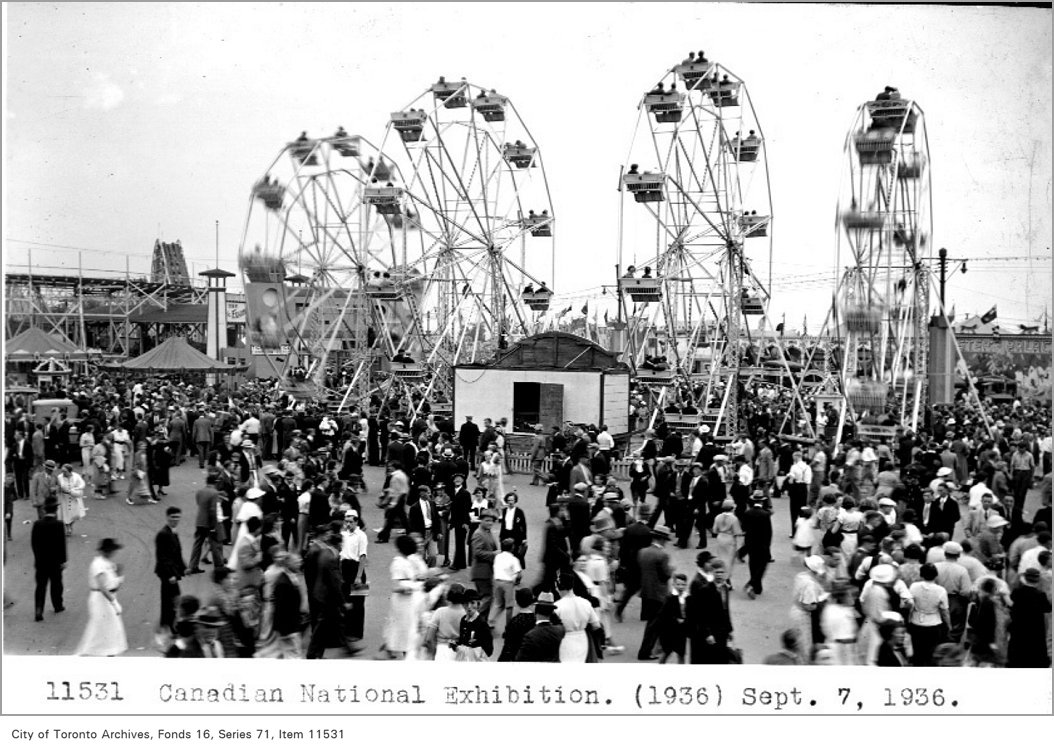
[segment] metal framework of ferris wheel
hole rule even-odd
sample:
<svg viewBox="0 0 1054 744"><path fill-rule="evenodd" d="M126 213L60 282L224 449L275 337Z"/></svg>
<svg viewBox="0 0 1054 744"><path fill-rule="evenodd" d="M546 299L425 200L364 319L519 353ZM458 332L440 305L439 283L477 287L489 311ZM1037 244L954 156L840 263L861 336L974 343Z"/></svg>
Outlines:
<svg viewBox="0 0 1054 744"><path fill-rule="evenodd" d="M442 78L401 110L393 113L380 147L380 156L404 177L399 181L371 180L363 201L376 212L413 212L413 228L398 247L392 275L406 313L405 334L391 351L405 356L396 372L404 379L426 381L426 394L449 387L453 365L482 361L511 341L536 331L552 299L554 213L539 148L509 97L463 79L451 83Z"/></svg>
<svg viewBox="0 0 1054 744"><path fill-rule="evenodd" d="M669 70L640 101L638 123L622 175L619 241L621 315L625 318L624 360L635 370L637 382L657 392L660 402L672 390L700 390L692 402L702 409L716 435L735 434L738 428L738 391L742 370L762 364L745 353L752 340L748 318L758 317L761 331L766 328L773 245L773 219L765 140L745 81L699 52ZM792 376L777 342L777 376Z"/></svg>
<svg viewBox="0 0 1054 744"><path fill-rule="evenodd" d="M855 417L892 415L902 426L916 428L925 401L928 359L931 273L928 266L932 242L930 158L923 111L916 101L903 99L895 88L888 88L875 99L859 106L845 141L842 189L838 206L838 269L840 276L835 311L842 352L840 384L850 412Z"/></svg>
<svg viewBox="0 0 1054 744"><path fill-rule="evenodd" d="M303 368L319 383L328 371L369 368L373 348L398 343L402 335L384 298L370 290L386 274L395 260L395 249L412 225L412 215L379 213L366 207L365 194L373 178L398 179L399 173L379 158L377 148L362 136L349 134L340 127L332 137L310 138L306 132L284 146L251 191L248 212L239 251L239 264L244 276L247 302L248 342L253 355L262 361L257 370L267 376L288 378L292 369Z"/></svg>

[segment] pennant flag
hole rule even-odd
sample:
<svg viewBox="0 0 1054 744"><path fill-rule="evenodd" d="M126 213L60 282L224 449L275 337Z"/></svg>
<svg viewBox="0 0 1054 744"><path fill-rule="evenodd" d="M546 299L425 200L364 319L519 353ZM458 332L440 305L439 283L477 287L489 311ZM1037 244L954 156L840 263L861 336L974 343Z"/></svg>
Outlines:
<svg viewBox="0 0 1054 744"><path fill-rule="evenodd" d="M570 306L568 307L557 314L557 318L561 318L571 311L572 307Z"/></svg>
<svg viewBox="0 0 1054 744"><path fill-rule="evenodd" d="M587 315L588 313L588 301L586 304L582 306L581 311L582 314Z"/></svg>
<svg viewBox="0 0 1054 744"><path fill-rule="evenodd" d="M784 331L785 325L782 321L781 323L777 324L775 328L777 332L782 334Z"/></svg>
<svg viewBox="0 0 1054 744"><path fill-rule="evenodd" d="M993 307L981 317L981 321L984 325L990 323L997 318L997 306L993 304Z"/></svg>

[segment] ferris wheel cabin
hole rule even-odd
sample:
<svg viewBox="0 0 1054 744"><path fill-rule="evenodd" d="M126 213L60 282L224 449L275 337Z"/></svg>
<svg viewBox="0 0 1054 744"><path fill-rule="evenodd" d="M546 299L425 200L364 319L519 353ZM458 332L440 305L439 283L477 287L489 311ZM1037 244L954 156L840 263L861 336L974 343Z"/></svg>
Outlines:
<svg viewBox="0 0 1054 744"><path fill-rule="evenodd" d="M508 101L507 97L493 93L487 95L481 94L470 103L473 110L483 115L484 120L488 122L499 122L505 120L505 107Z"/></svg>
<svg viewBox="0 0 1054 744"><path fill-rule="evenodd" d="M737 136L727 142L728 146L735 159L740 162L756 162L760 151L761 140L752 130L749 135L745 138Z"/></svg>
<svg viewBox="0 0 1054 744"><path fill-rule="evenodd" d="M874 334L879 332L882 320L882 313L879 307L862 303L854 303L846 308L844 315L847 330L857 333Z"/></svg>
<svg viewBox="0 0 1054 744"><path fill-rule="evenodd" d="M404 142L417 142L421 140L426 118L426 113L422 110L408 110L410 111L394 112L391 115L391 121L394 127Z"/></svg>
<svg viewBox="0 0 1054 744"><path fill-rule="evenodd" d="M512 144L506 143L503 147L503 156L507 162L521 169L531 167L536 153L537 148L529 146L518 141Z"/></svg>
<svg viewBox="0 0 1054 744"><path fill-rule="evenodd" d="M667 386L672 385L676 377L676 370L670 369L657 370L652 368L648 368L643 365L637 370L636 378L637 382L648 385Z"/></svg>
<svg viewBox="0 0 1054 744"><path fill-rule="evenodd" d="M623 182L627 189L634 197L635 201L639 203L664 201L663 186L665 178L664 174L651 172L637 173L634 167L623 176Z"/></svg>
<svg viewBox="0 0 1054 744"><path fill-rule="evenodd" d="M262 201L267 209L276 211L280 210L283 205L285 188L275 181L271 181L266 176L263 180L254 185L253 190L254 196Z"/></svg>
<svg viewBox="0 0 1054 744"><path fill-rule="evenodd" d="M674 73L680 77L688 89L696 88L700 80L707 84L707 75L712 65L706 61L701 62L695 61L688 63L683 63L679 64L673 68ZM698 85L699 89L704 89L706 85Z"/></svg>
<svg viewBox="0 0 1054 744"><path fill-rule="evenodd" d="M903 180L910 180L920 178L925 164L925 158L920 153L914 153L907 159L898 165L897 174L898 179Z"/></svg>
<svg viewBox="0 0 1054 744"><path fill-rule="evenodd" d="M356 157L360 154L361 146L361 138L356 136L339 136L328 139L331 146L343 157Z"/></svg>
<svg viewBox="0 0 1054 744"><path fill-rule="evenodd" d="M387 360L385 366L388 372L399 379L416 381L424 379L427 374L427 369L422 365L414 361L399 361L393 360Z"/></svg>
<svg viewBox="0 0 1054 744"><path fill-rule="evenodd" d="M382 301L397 301L400 297L398 288L388 272L374 271L368 280L366 286L366 294L371 300Z"/></svg>
<svg viewBox="0 0 1054 744"><path fill-rule="evenodd" d="M449 109L462 108L467 105L466 97L464 93L465 83L461 82L457 83L447 82L441 77L440 80L431 86L431 90L436 100L442 102L445 108Z"/></svg>
<svg viewBox="0 0 1054 744"><path fill-rule="evenodd" d="M619 280L621 290L630 296L631 300L635 303L649 303L660 302L662 295L661 284L658 278L650 276L635 277L625 276Z"/></svg>
<svg viewBox="0 0 1054 744"><path fill-rule="evenodd" d="M739 106L739 101L740 83L734 81L730 81L726 75L721 81L715 84L712 82L708 93L715 106L719 107L734 106Z"/></svg>
<svg viewBox="0 0 1054 744"><path fill-rule="evenodd" d="M683 104L686 94L673 92L665 93L650 93L645 96L644 103L649 113L655 114L656 123L676 123L681 121L683 114Z"/></svg>
<svg viewBox="0 0 1054 744"><path fill-rule="evenodd" d="M741 311L744 316L760 316L764 314L764 306L761 298L755 295L744 294L741 300Z"/></svg>
<svg viewBox="0 0 1054 744"><path fill-rule="evenodd" d="M858 133L854 138L855 145L861 165L887 165L893 162L896 134L894 130L888 129L872 129L865 132Z"/></svg>
<svg viewBox="0 0 1054 744"><path fill-rule="evenodd" d="M842 214L842 221L845 227L852 229L865 230L881 230L885 222L885 216L882 212L874 211L862 211L855 209L851 209Z"/></svg>
<svg viewBox="0 0 1054 744"><path fill-rule="evenodd" d="M535 237L552 237L552 223L553 219L545 210L541 215L537 215L532 211L524 220L524 226L529 230L531 235Z"/></svg>
<svg viewBox="0 0 1054 744"><path fill-rule="evenodd" d="M536 289L529 286L523 290L522 296L524 303L532 310L536 312L543 312L549 309L551 299L554 293L543 282L540 287Z"/></svg>
<svg viewBox="0 0 1054 744"><path fill-rule="evenodd" d="M316 140L308 139L304 131L299 138L288 145L289 152L292 157L297 160L303 165L310 166L314 166L318 165L318 159L314 152L317 144Z"/></svg>
<svg viewBox="0 0 1054 744"><path fill-rule="evenodd" d="M917 119L917 115L908 102L900 99L891 100L876 100L868 102L866 106L871 118L871 129L890 129L910 134L914 132Z"/></svg>
<svg viewBox="0 0 1054 744"><path fill-rule="evenodd" d="M743 214L740 218L739 223L745 237L749 238L754 237L765 237L769 234L767 229L771 218L767 215L749 214Z"/></svg>
<svg viewBox="0 0 1054 744"><path fill-rule="evenodd" d="M369 186L364 189L363 200L366 204L374 206L378 213L384 215L398 215L401 210L400 204L403 193L402 188L389 185L387 186Z"/></svg>

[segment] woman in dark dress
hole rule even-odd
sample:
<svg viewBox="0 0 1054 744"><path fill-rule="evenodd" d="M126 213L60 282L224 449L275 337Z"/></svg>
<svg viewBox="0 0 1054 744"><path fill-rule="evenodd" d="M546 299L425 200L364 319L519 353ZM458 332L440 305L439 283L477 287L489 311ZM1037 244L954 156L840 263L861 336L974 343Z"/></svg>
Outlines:
<svg viewBox="0 0 1054 744"><path fill-rule="evenodd" d="M1007 667L1016 668L1048 668L1052 660L1048 654L1046 614L1051 612L1051 601L1043 590L1039 588L1041 577L1039 569L1032 567L1021 573L1021 583L1011 594L1012 605Z"/></svg>
<svg viewBox="0 0 1054 744"><path fill-rule="evenodd" d="M170 485L169 470L172 460L172 453L170 443L165 439L158 437L153 437L148 447L149 477L150 484L156 498L166 496L164 489Z"/></svg>
<svg viewBox="0 0 1054 744"><path fill-rule="evenodd" d="M456 651L456 661L478 662L487 660L493 653L493 639L491 630L486 618L480 612L481 603L478 592L473 588L467 588L464 596L465 616L461 619L459 636Z"/></svg>

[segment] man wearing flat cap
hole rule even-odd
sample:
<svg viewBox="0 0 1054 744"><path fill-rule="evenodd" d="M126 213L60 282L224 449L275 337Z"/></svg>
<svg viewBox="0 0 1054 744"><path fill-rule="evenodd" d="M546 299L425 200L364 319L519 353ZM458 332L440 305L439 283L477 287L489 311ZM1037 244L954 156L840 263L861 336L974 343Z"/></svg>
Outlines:
<svg viewBox="0 0 1054 744"><path fill-rule="evenodd" d="M481 599L480 614L484 617L488 617L493 593L493 566L495 557L500 550L496 539L492 531L498 515L489 509L482 512L479 525L471 536L472 560L470 570L470 577L474 583Z"/></svg>

